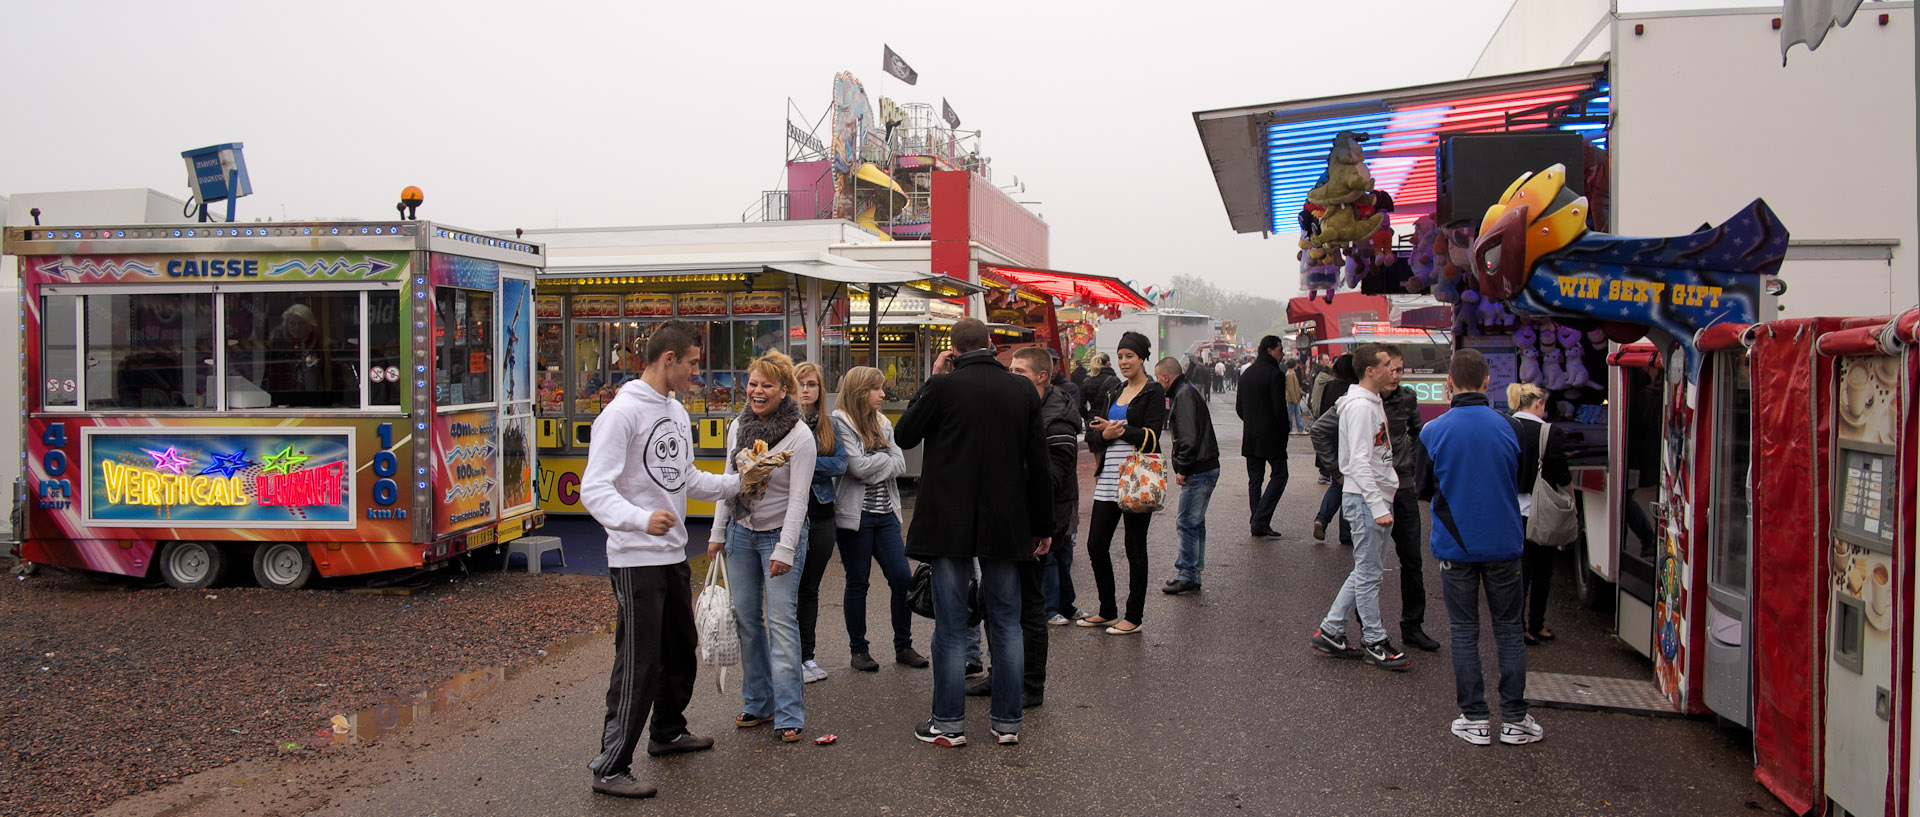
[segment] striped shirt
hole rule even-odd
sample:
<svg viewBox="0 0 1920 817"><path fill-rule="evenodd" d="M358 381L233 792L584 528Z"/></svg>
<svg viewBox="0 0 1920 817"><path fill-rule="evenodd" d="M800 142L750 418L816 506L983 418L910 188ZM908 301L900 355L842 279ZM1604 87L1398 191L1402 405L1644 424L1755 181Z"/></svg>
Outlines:
<svg viewBox="0 0 1920 817"><path fill-rule="evenodd" d="M1135 447L1119 438L1109 441L1109 446L1105 450L1093 497L1094 501L1118 502L1118 476L1121 466L1134 451ZM1125 420L1128 405L1117 403L1108 410L1108 422Z"/></svg>
<svg viewBox="0 0 1920 817"><path fill-rule="evenodd" d="M862 513L883 514L891 513L893 509L884 481L866 484L862 505Z"/></svg>

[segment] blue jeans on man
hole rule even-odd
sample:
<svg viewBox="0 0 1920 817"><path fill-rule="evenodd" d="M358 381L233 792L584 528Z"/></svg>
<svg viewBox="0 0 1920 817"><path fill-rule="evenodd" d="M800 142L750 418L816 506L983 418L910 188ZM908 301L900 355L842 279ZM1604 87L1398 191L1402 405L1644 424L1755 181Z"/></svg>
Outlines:
<svg viewBox="0 0 1920 817"><path fill-rule="evenodd" d="M1176 527L1179 535L1179 548L1175 563L1177 579L1199 585L1204 567L1206 542L1206 516L1211 497L1219 478L1220 470L1215 468L1205 472L1185 476L1185 483L1180 488L1180 497Z"/></svg>
<svg viewBox="0 0 1920 817"><path fill-rule="evenodd" d="M934 728L951 732L965 731L965 646L969 610L968 585L974 574L974 559L963 557L938 557L931 560L935 619L931 656L934 682L931 718ZM1021 593L1017 562L984 558L979 561L981 595L986 608L986 631L994 663L990 717L992 729L1002 733L1019 733L1023 709L1024 646L1020 625Z"/></svg>
<svg viewBox="0 0 1920 817"><path fill-rule="evenodd" d="M797 604L798 592L809 536L803 527L791 570L781 576L769 577L770 561L782 530L753 531L736 522L727 525L725 558L741 651L743 712L759 716L772 715L775 730L798 729L805 727Z"/></svg>
<svg viewBox="0 0 1920 817"><path fill-rule="evenodd" d="M1524 591L1522 558L1495 562L1440 562L1444 598L1450 621L1451 658L1454 669L1457 701L1460 712L1471 720L1489 719L1479 646L1480 630L1479 591L1485 587L1498 659L1501 715L1505 723L1518 724L1527 717L1529 708L1526 696L1526 653L1523 638Z"/></svg>
<svg viewBox="0 0 1920 817"><path fill-rule="evenodd" d="M1364 498L1358 494L1343 494L1343 513L1352 528L1354 547L1354 567L1340 589L1321 627L1321 632L1335 637L1346 633L1348 619L1357 613L1361 624L1362 644L1373 644L1389 638L1380 613L1379 590L1383 574L1383 555L1388 546L1389 531L1377 523Z"/></svg>
<svg viewBox="0 0 1920 817"><path fill-rule="evenodd" d="M1351 526L1341 509L1342 498L1345 494L1341 482L1335 481L1329 484L1323 495L1321 505L1316 516L1316 520L1325 523L1331 523L1338 516L1338 531L1339 541L1344 545L1352 547Z"/></svg>
<svg viewBox="0 0 1920 817"><path fill-rule="evenodd" d="M1291 428L1295 434L1304 434L1309 426L1303 422L1304 415L1301 401L1289 402L1287 408Z"/></svg>

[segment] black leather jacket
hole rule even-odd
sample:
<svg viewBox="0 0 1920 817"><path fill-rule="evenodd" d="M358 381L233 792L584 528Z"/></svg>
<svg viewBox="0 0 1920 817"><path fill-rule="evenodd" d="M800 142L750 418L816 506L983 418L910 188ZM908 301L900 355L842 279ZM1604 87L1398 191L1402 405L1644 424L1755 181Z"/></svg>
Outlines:
<svg viewBox="0 0 1920 817"><path fill-rule="evenodd" d="M1205 396L1183 376L1177 378L1171 386L1172 402L1170 425L1173 438L1171 449L1173 467L1176 474L1188 476L1219 469L1219 450Z"/></svg>

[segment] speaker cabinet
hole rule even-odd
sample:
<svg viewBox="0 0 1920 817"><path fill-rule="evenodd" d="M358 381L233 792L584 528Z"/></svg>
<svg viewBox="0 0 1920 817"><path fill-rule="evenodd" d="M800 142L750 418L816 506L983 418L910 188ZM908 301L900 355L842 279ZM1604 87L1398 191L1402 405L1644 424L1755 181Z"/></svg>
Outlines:
<svg viewBox="0 0 1920 817"><path fill-rule="evenodd" d="M1477 227L1487 208L1496 203L1509 185L1523 173L1541 171L1558 162L1567 168L1567 187L1577 194L1585 195L1584 139L1580 134L1567 132L1530 132L1526 133L1472 134L1451 136L1443 139L1438 149L1436 169L1438 185L1435 219L1441 225L1457 221L1469 221Z"/></svg>

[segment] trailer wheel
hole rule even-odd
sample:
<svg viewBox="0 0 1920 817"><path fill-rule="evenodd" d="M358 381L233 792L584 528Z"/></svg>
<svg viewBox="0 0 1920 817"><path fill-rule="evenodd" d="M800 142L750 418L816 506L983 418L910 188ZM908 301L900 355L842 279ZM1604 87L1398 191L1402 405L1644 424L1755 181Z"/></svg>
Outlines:
<svg viewBox="0 0 1920 817"><path fill-rule="evenodd" d="M1583 524L1575 555L1574 577L1577 597L1581 604L1589 609L1598 610L1606 609L1613 597L1612 583L1601 578L1591 569L1588 557L1588 543Z"/></svg>
<svg viewBox="0 0 1920 817"><path fill-rule="evenodd" d="M313 577L315 569L306 546L294 543L277 542L261 545L255 550L253 560L253 571L256 582L262 587L274 589L298 589L305 586Z"/></svg>
<svg viewBox="0 0 1920 817"><path fill-rule="evenodd" d="M217 546L201 542L174 541L166 544L162 549L159 567L161 577L169 586L179 589L204 589L213 585L221 576L225 553Z"/></svg>

